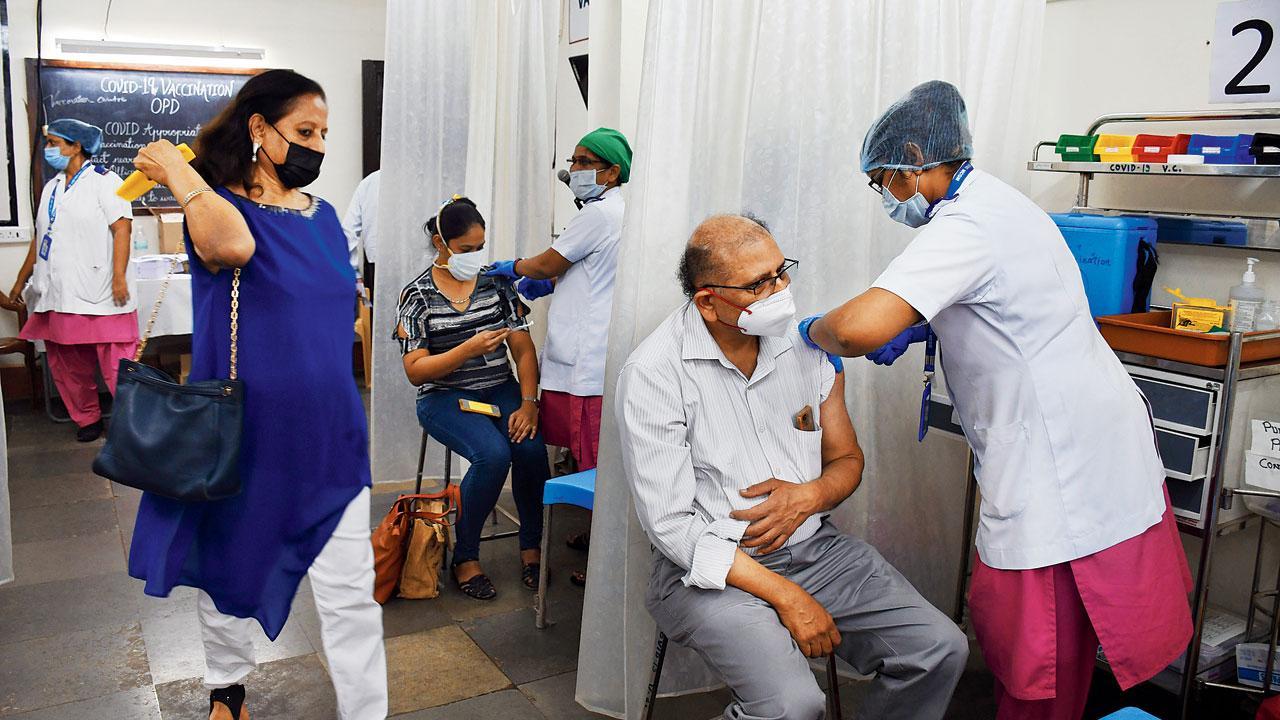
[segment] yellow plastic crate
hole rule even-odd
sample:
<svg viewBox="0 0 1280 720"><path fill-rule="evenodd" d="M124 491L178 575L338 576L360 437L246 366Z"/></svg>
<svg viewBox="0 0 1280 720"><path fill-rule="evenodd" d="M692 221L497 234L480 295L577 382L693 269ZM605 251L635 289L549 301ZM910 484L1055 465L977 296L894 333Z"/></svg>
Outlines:
<svg viewBox="0 0 1280 720"><path fill-rule="evenodd" d="M1131 135L1117 135L1103 134L1099 136L1094 148L1094 154L1099 156L1101 162L1136 162L1136 157L1134 153L1134 143L1137 136Z"/></svg>

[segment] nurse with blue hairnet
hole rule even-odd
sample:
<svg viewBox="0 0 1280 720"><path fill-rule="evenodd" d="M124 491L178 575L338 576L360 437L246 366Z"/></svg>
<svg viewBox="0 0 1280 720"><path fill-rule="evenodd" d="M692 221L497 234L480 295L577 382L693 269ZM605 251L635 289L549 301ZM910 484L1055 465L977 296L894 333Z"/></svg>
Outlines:
<svg viewBox="0 0 1280 720"><path fill-rule="evenodd" d="M805 318L800 329L808 343L832 354L890 363L914 341L927 340L926 378L930 378L935 333L949 393L972 451L982 498L969 606L977 638L995 678L1000 719L1077 719L1083 712L1100 643L1122 689L1153 677L1185 649L1192 631L1187 598L1191 578L1163 485L1165 475L1145 400L1099 332L1089 311L1079 268L1052 219L1025 195L971 164L974 154L964 101L955 86L934 80L918 86L891 107L869 128L861 152L861 167L891 218L920 231L868 290L822 316Z"/></svg>
<svg viewBox="0 0 1280 720"><path fill-rule="evenodd" d="M132 204L114 194L123 181L105 165L89 162L103 145L102 129L71 117L54 120L45 127L44 163L56 172L43 188L36 210L34 236L11 293L2 303L8 309L31 312L19 335L26 340L43 340L52 377L71 419L77 426L77 441L95 441L103 432L102 412L99 404L97 375L99 371L109 391L114 394L119 360L133 357L139 337L136 307L127 276L132 226Z"/></svg>

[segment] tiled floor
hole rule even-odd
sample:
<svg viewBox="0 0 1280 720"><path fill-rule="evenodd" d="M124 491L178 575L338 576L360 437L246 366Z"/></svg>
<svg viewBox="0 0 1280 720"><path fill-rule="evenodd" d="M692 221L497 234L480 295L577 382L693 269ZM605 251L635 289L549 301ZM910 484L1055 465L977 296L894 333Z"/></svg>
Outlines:
<svg viewBox="0 0 1280 720"><path fill-rule="evenodd" d="M203 665L192 591L180 588L167 600L143 596L140 584L125 575L125 556L140 495L88 472L96 447L76 444L69 425L55 425L23 404L7 407L10 480L17 582L0 588L0 718L28 720L80 720L100 717L126 720L201 719L207 717L207 695L201 688ZM481 554L501 596L489 604L468 599L450 585L435 600L393 600L384 609L392 716L401 720L571 720L603 717L584 710L573 701L582 593L567 582L568 574L585 559L558 541L567 533L585 527L585 515L571 508L557 514L552 564L554 616L561 621L543 632L533 628L532 595L520 586L515 539L484 543ZM275 644L259 639L260 669L247 681L254 720L334 718L334 698L320 645L318 621L305 579L288 623ZM975 648L969 669L952 702L951 718L994 718L990 679ZM1148 689L1121 699L1112 682L1100 673L1086 718L1095 718L1126 704L1140 705L1165 718L1175 717L1167 695ZM700 720L718 715L728 699L724 691L660 701L655 717ZM842 690L845 718L852 720L867 683L849 681ZM395 493L375 494L371 524L379 520ZM1203 717L1246 717L1221 709Z"/></svg>

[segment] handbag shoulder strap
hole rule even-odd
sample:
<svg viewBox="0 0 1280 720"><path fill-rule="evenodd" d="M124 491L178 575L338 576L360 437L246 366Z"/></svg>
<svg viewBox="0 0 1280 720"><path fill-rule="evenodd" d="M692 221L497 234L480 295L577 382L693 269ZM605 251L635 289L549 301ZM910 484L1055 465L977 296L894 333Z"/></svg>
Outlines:
<svg viewBox="0 0 1280 720"><path fill-rule="evenodd" d="M241 268L234 268L231 290L230 315L230 370L229 379L233 380L237 379L238 371L238 339L239 293ZM134 358L134 362L140 362L151 335L162 303L165 297L171 280L176 270L177 260L171 259L171 267L162 284L144 332L139 342Z"/></svg>

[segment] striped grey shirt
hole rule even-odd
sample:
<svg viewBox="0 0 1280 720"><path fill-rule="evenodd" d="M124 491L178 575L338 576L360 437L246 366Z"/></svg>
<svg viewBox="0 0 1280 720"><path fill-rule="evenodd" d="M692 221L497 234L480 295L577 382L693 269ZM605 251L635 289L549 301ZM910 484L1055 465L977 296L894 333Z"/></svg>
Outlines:
<svg viewBox="0 0 1280 720"><path fill-rule="evenodd" d="M820 406L830 392L836 374L824 354L806 346L796 331L783 338L761 337L757 367L749 380L728 360L712 338L695 306L690 302L673 313L631 353L621 372L614 406L621 438L623 464L641 523L653 544L669 559L689 572L682 578L685 585L721 590L748 522L730 519L729 513L764 501L740 497L740 490L771 478L801 483L817 479L822 470ZM820 526L822 516L814 515L798 528L786 545L809 539ZM807 406L813 409L816 431L798 430L792 419Z"/></svg>
<svg viewBox="0 0 1280 720"><path fill-rule="evenodd" d="M448 352L480 332L506 328L506 319L516 306L527 312L528 308L520 302L510 284L503 279L480 275L472 295L470 306L464 311L456 310L437 288L429 269L404 288L401 294L397 315L396 339L400 342L403 355L426 348L432 356ZM479 390L497 386L512 377L505 343L487 355L467 359L460 367L445 377L425 383L418 390L419 397L433 391L447 389ZM404 329L405 337L399 337L399 327Z"/></svg>

